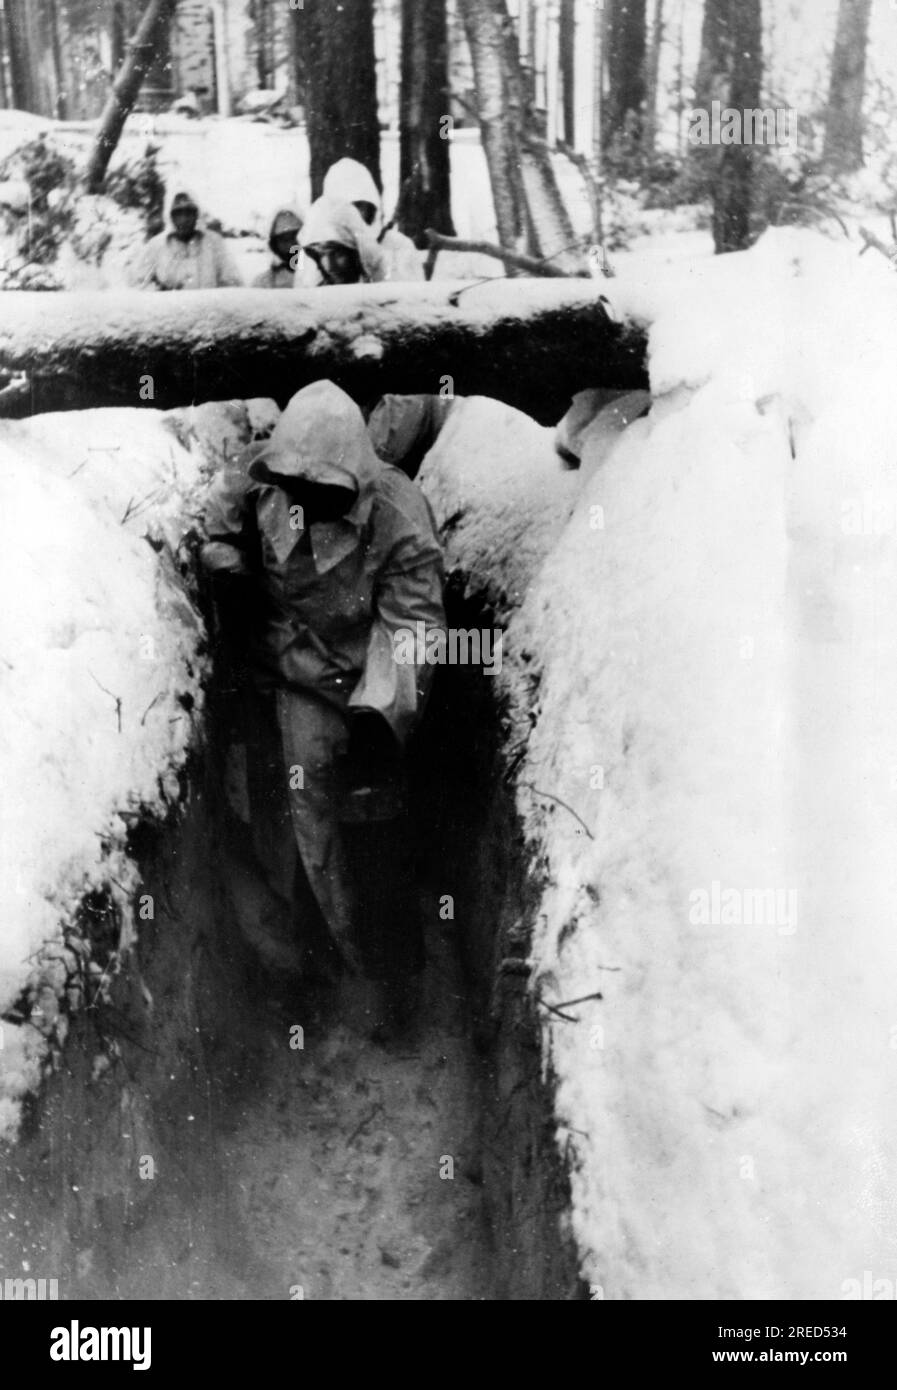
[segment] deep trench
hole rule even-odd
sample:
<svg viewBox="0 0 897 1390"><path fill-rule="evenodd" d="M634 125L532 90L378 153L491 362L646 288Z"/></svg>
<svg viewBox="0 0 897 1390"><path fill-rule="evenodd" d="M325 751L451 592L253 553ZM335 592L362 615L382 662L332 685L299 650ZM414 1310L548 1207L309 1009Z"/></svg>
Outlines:
<svg viewBox="0 0 897 1390"><path fill-rule="evenodd" d="M234 907L239 855L222 793L222 736L215 717L217 675L212 678L203 733L184 780L184 806L167 824L136 827L130 847L156 907L110 997L76 1013L60 1063L28 1106L19 1143L3 1155L0 1275L57 1278L61 1299L578 1299L587 1298L566 1224L570 1188L554 1142L550 1084L543 1082L538 1024L525 964L538 885L514 811L493 683L479 668L441 667L412 757L416 888L425 930L426 967L416 1019L398 1040L376 1043L297 994L294 1008L266 1000ZM490 612L450 584L446 614L452 627L492 626ZM107 930L102 903L83 922L90 933ZM437 905L445 893L454 898L454 918L442 921ZM289 1045L295 1023L303 1028L302 1048Z"/></svg>

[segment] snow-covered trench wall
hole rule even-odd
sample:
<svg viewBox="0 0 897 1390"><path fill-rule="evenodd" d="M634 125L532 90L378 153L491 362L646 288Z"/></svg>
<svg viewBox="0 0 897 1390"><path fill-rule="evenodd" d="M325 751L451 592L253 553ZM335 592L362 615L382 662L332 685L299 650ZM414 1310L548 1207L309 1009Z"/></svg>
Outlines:
<svg viewBox="0 0 897 1390"><path fill-rule="evenodd" d="M671 271L662 287L620 278L616 305L649 325L653 409L615 439L605 428L586 444L580 474L559 471L544 431L481 400L457 407L421 475L445 533L457 616L494 618L505 627L503 673L469 688L470 709L490 708L496 733L491 748L470 737L470 758L479 764L476 852L467 867L468 938L477 943L487 1029L498 1029L492 1141L509 1155L506 1270L528 1264L525 1296L634 1299L849 1298L897 1271L897 1013L895 1009L897 870L897 403L891 379L897 354L897 283L889 269L810 234L771 233L751 252ZM532 1066L539 1068L551 1105L535 1114ZM551 1232L561 1236L555 1263L543 1255Z"/></svg>
<svg viewBox="0 0 897 1390"><path fill-rule="evenodd" d="M184 1280L168 1285L172 1251L143 1242L150 1272L121 1255L150 1212L161 1231L173 1206L192 1214L193 1234L181 1262L215 1243L217 1188L206 1140L215 1122L210 1052L222 1036L238 1051L241 1021L230 1012L220 974L232 949L209 852L214 841L215 793L203 755L209 658L196 587L195 540L207 481L225 455L270 431L278 411L273 402L252 401L169 411L89 410L0 423L0 547L5 601L0 628L0 1075L0 1274L58 1279L61 1297L122 1296L183 1296ZM168 1170L164 1196L152 1179L157 1164ZM191 902L189 918L171 904Z"/></svg>
<svg viewBox="0 0 897 1390"><path fill-rule="evenodd" d="M422 758L445 829L443 874L474 983L477 1034L495 1095L485 1118L484 1174L496 1242L499 1298L845 1298L897 1272L893 1191L897 1128L893 910L897 873L897 478L894 467L897 288L890 271L809 236L776 233L751 252L670 272L661 288L621 276L613 290L618 310L649 325L653 407L647 419L604 418L586 441L579 471L561 466L549 431L508 407L476 397L458 403L421 473L446 541L452 619L504 629L501 674L447 667ZM237 1210L217 1147L219 1078L250 1052L229 982L239 959L215 870L216 785L201 751L207 662L190 550L207 476L228 452L270 429L277 408L260 401L175 411L92 410L0 425L0 513L6 593L0 654L0 759L6 771L0 832L0 1263L5 1274L61 1277L65 1296L181 1296L239 1297ZM173 1224L189 1233L176 1252L164 1244Z"/></svg>

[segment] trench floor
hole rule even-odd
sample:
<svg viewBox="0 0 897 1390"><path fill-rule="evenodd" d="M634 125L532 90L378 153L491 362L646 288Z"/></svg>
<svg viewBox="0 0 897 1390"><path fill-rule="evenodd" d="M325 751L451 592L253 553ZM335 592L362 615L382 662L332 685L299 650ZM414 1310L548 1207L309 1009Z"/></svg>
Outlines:
<svg viewBox="0 0 897 1390"><path fill-rule="evenodd" d="M358 1024L358 996L332 995L310 1001L254 998L244 1037L250 1038L249 1053L225 1087L216 1127L221 1219L231 1227L222 1268L203 1271L192 1296L329 1300L479 1300L491 1297L491 1245L484 1209L479 1134L483 1100L482 1063L474 1052L453 923L437 921L436 898L422 898L423 919L436 919L426 932L427 961L414 1020L388 1042L374 1042Z"/></svg>

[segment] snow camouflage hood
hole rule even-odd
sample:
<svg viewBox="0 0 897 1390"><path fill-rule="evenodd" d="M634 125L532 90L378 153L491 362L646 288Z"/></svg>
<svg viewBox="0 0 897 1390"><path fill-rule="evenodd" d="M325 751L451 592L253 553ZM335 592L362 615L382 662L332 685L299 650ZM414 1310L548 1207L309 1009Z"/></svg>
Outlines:
<svg viewBox="0 0 897 1390"><path fill-rule="evenodd" d="M203 204L199 202L193 189L183 183L173 183L169 188L165 189L165 200L163 210L164 224L163 231L174 237L174 224L171 220L171 208L174 203L175 197L188 197L191 202L196 209L196 232L209 232L203 212Z"/></svg>
<svg viewBox="0 0 897 1390"><path fill-rule="evenodd" d="M360 409L351 398L331 381L321 380L303 388L290 399L271 434L249 466L249 474L255 481L270 483L272 474L352 489L358 499L368 495L383 467L374 450Z"/></svg>
<svg viewBox="0 0 897 1390"><path fill-rule="evenodd" d="M164 230L169 233L173 231L171 216L173 204L176 198L188 198L197 209L198 214L196 227L198 231L205 230L205 222L200 201L192 189L176 181L166 189L163 212L164 220Z"/></svg>
<svg viewBox="0 0 897 1390"><path fill-rule="evenodd" d="M375 230L382 219L382 198L370 171L358 161L345 157L335 162L329 169L323 181L322 194L336 201L343 201L351 203L362 201L371 203L378 211L374 221Z"/></svg>
<svg viewBox="0 0 897 1390"><path fill-rule="evenodd" d="M360 251L364 236L370 232L357 210L350 202L339 201L323 195L311 207L302 229L300 241L303 248L317 244L331 242Z"/></svg>
<svg viewBox="0 0 897 1390"><path fill-rule="evenodd" d="M302 218L291 208L279 209L272 221L269 234L269 246L273 253L274 249L273 244L275 237L288 233L299 233L303 225Z"/></svg>
<svg viewBox="0 0 897 1390"><path fill-rule="evenodd" d="M365 223L357 209L350 202L337 202L326 196L317 200L312 206L300 234L300 244L304 251L310 246L330 242L353 249L358 253L363 274L370 280L383 278L380 250L372 231Z"/></svg>

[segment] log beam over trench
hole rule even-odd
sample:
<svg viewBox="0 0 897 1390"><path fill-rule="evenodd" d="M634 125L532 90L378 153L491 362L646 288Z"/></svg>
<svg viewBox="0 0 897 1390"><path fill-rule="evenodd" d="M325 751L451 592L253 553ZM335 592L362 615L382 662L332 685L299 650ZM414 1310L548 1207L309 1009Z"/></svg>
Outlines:
<svg viewBox="0 0 897 1390"><path fill-rule="evenodd" d="M329 376L362 403L386 391L492 395L551 423L562 414L573 392L592 386L646 387L645 334L637 325L613 323L599 303L599 287L585 280L498 280L491 282L348 286L305 291L215 290L156 293L134 291L89 293L17 292L5 295L0 338L0 416L20 417L39 412L128 405L165 409L213 400L272 396L281 406L302 385Z"/></svg>

